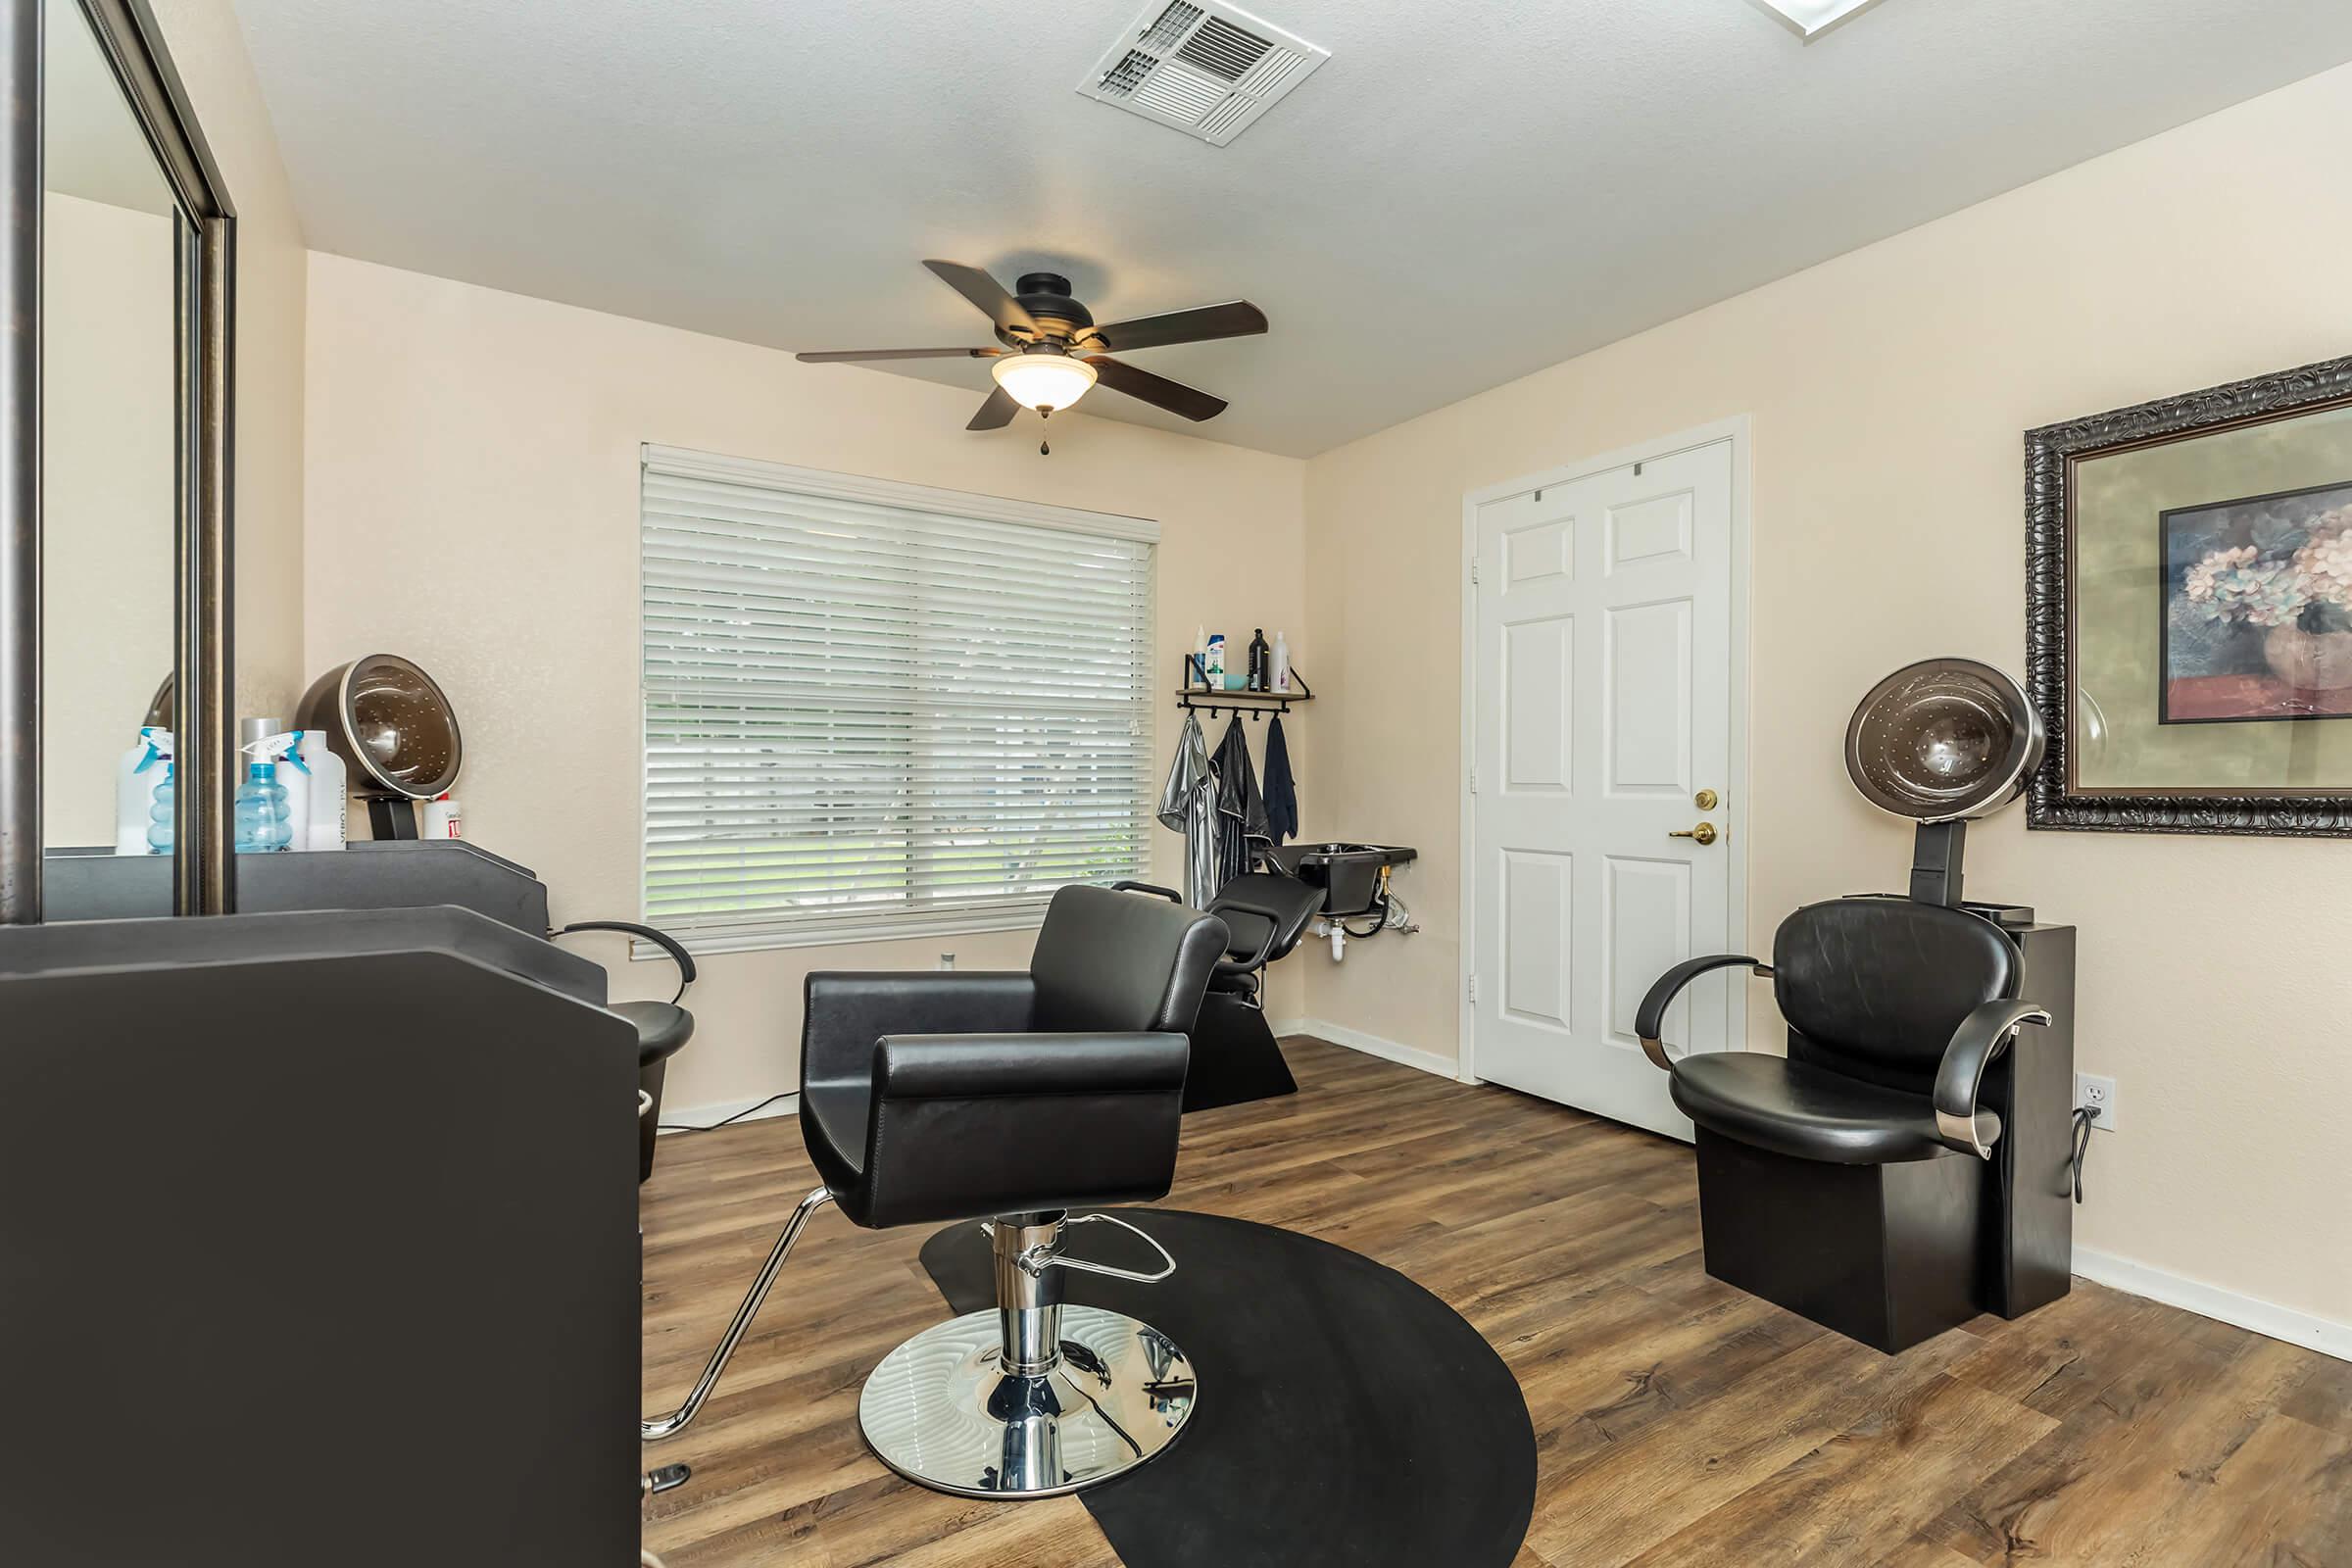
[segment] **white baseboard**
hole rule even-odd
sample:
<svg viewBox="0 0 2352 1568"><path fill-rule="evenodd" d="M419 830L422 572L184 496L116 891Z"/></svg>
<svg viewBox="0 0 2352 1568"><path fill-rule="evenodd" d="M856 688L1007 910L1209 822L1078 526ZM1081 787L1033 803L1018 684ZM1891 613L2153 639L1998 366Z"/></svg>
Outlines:
<svg viewBox="0 0 2352 1568"><path fill-rule="evenodd" d="M660 1112L664 1133L710 1127L731 1117L741 1116L740 1124L797 1114L800 1096L794 1091L762 1105L767 1097L758 1097L687 1106L663 1103Z"/></svg>
<svg viewBox="0 0 2352 1568"><path fill-rule="evenodd" d="M2085 1279L2341 1359L2352 1360L2352 1324L2340 1323L2168 1272L2135 1261L2077 1247L2073 1255L2073 1272Z"/></svg>
<svg viewBox="0 0 2352 1568"><path fill-rule="evenodd" d="M1450 1057L1322 1019L1299 1017L1272 1021L1272 1027L1278 1036L1297 1034L1313 1036L1347 1048L1446 1078L1459 1080L1457 1063Z"/></svg>

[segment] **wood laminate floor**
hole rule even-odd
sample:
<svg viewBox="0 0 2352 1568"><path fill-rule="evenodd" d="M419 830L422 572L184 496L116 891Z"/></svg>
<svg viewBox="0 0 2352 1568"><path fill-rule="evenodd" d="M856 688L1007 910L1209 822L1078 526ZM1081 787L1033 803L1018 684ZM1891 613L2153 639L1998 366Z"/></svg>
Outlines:
<svg viewBox="0 0 2352 1568"><path fill-rule="evenodd" d="M2079 1280L2070 1298L2012 1325L1987 1316L1890 1359L1705 1277L1700 1262L1693 1162L1686 1147L1503 1090L1461 1085L1317 1042L1289 1040L1298 1096L1188 1116L1173 1205L1285 1226L1353 1249L1404 1272L1452 1304L1495 1346L1522 1382L1539 1443L1535 1518L1516 1568L1810 1563L1942 1568L2010 1563L2352 1568L2352 1365ZM720 1391L692 1429L648 1455L694 1465L691 1483L649 1503L647 1541L674 1568L775 1564L801 1568L1116 1568L1103 1538L1076 1499L990 1505L932 1494L897 1479L864 1449L856 1424L858 1386L886 1349L946 1314L915 1254L927 1228L864 1233L826 1209L814 1223ZM793 1202L814 1183L793 1120L779 1119L664 1141L645 1198L647 1410L680 1398Z"/></svg>

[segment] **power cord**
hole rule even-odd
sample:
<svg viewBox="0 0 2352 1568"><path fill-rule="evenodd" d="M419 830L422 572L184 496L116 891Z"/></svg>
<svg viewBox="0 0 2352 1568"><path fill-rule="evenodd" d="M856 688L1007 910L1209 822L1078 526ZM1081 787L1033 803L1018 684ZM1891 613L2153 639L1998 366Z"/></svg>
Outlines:
<svg viewBox="0 0 2352 1568"><path fill-rule="evenodd" d="M2079 1206L2083 1200L2083 1172L2092 1125L2099 1115L2098 1108L2090 1106L2079 1106L2073 1111L2074 1127L2071 1165L2074 1200Z"/></svg>
<svg viewBox="0 0 2352 1568"><path fill-rule="evenodd" d="M658 1124L657 1130L662 1132L703 1133L721 1129L749 1117L781 1100L788 1099L793 1092L781 1092L714 1123L700 1126L691 1124Z"/></svg>

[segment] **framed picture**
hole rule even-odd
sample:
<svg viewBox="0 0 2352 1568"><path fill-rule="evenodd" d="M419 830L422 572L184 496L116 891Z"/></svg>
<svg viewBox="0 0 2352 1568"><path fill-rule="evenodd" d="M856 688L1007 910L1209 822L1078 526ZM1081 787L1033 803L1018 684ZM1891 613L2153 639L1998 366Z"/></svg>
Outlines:
<svg viewBox="0 0 2352 1568"><path fill-rule="evenodd" d="M2037 429L2027 434L2029 685L2050 734L2048 753L2029 794L2029 824L2037 828L2352 836L2352 725L2325 721L2352 717L2352 357Z"/></svg>

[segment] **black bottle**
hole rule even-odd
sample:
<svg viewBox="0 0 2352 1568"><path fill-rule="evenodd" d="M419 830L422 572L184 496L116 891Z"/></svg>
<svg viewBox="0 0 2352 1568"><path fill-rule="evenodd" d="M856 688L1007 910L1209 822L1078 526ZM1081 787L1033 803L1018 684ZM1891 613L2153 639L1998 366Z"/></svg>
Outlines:
<svg viewBox="0 0 2352 1568"><path fill-rule="evenodd" d="M1254 692L1264 692L1270 690L1271 649L1264 638L1262 628L1256 629L1247 656L1247 688Z"/></svg>

